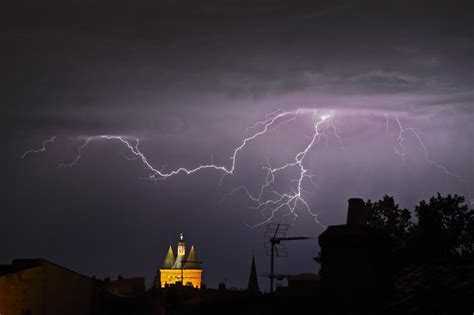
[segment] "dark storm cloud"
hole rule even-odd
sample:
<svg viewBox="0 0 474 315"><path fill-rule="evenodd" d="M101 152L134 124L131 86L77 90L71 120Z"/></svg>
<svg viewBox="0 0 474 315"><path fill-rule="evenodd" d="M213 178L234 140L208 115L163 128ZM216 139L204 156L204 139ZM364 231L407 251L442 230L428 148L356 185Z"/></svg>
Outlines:
<svg viewBox="0 0 474 315"><path fill-rule="evenodd" d="M85 135L122 134L143 138L141 147L156 167L192 166L212 160L227 165L233 149L241 142L247 128L275 108L322 107L335 110L345 147L342 152L332 137L329 146L315 149L307 166L319 176L317 186L308 198L326 225L344 222L347 197L380 198L383 193L393 194L407 207L437 191L465 193L464 186L427 166L415 138L407 137L410 159L403 168L392 147L398 136L393 114L399 116L404 126L418 126L433 158L469 180L474 177L472 160L474 68L472 4L466 1L210 1L45 1L13 1L0 10L0 79L1 126L8 140L2 149L4 216L1 238L16 239L3 248L1 259L6 260L18 256L45 255L78 270L103 276L116 273L144 274L151 279L170 237L184 230L199 244L211 286L229 276L231 282L243 287L247 271L246 263L252 248L257 252L260 271L265 272L260 230L248 230L241 222L256 218L241 195L219 207L222 196L237 184L257 184L262 178L261 165L267 155L275 163L288 160L293 152L305 144L308 120L274 133L245 150L239 165L239 174L218 187L219 174L204 172L191 177L180 176L155 185L135 179L144 175L142 165L124 159L117 144L93 142L76 169L55 169L59 162L72 160ZM316 254L316 244L310 243L291 254L294 259L277 267L290 273L316 268L311 259L297 259ZM302 212L294 232L316 236L323 229ZM20 160L18 155L54 134L59 138L45 152ZM385 114L391 114L387 133ZM233 267L231 276L222 265Z"/></svg>

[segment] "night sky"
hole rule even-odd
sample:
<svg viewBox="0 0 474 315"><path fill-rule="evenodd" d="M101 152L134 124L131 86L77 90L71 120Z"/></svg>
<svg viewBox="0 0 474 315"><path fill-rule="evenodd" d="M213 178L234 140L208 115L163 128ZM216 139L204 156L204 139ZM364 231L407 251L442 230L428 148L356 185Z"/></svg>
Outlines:
<svg viewBox="0 0 474 315"><path fill-rule="evenodd" d="M252 253L255 253L258 273L268 272L269 261L263 248L265 227L249 228L263 219L241 191L221 201L234 188L245 184L254 194L265 181L265 160L275 167L291 161L308 143L313 125L310 113L270 131L246 146L236 161L236 172L218 185L223 173L207 169L191 175L181 174L154 182L140 179L150 174L139 160L130 160L130 152L119 141L91 140L75 167L57 168L60 163L74 160L79 146L89 137L106 134L140 138L140 150L157 169L191 168L210 162L229 167L234 149L255 130L247 130L275 109L320 109L321 114L332 113L342 147L333 131L309 152L304 165L314 177L314 184L306 181L304 196L321 225L302 207L288 235L317 237L328 225L345 223L348 198L380 199L384 194L394 195L401 206L413 209L416 203L438 192L463 194L468 200L474 187L474 31L473 6L467 1L289 1L253 0L156 1L24 0L0 5L0 39L1 169L0 263L8 263L14 258L42 257L90 276L145 276L148 286L164 258L170 240L174 246L181 231L189 245L194 244L204 269L204 281L210 288L225 280L228 287L246 287ZM289 257L276 261L277 273L317 272L319 267L312 259L319 251L316 240L288 243ZM404 128L415 127L420 140L411 132L404 133L405 160L397 154L400 129L397 118ZM275 184L280 191L291 191L293 172L287 172ZM42 148L43 141L56 135L55 142L46 144L46 151L19 157L26 150ZM262 278L260 282L265 289L267 280Z"/></svg>

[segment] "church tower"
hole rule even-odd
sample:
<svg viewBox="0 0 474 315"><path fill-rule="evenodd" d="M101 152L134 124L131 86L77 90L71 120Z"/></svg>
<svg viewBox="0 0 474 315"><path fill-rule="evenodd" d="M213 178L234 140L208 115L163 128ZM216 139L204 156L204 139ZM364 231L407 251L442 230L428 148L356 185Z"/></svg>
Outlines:
<svg viewBox="0 0 474 315"><path fill-rule="evenodd" d="M159 270L159 274L155 275L154 287L165 287L169 285L183 284L187 286L191 286L197 288L201 287L202 270L200 266L200 263L197 259L197 254L193 245L187 258L186 257L186 243L185 245L183 234L180 233L177 249L177 255L175 259L172 246L170 245L162 266Z"/></svg>

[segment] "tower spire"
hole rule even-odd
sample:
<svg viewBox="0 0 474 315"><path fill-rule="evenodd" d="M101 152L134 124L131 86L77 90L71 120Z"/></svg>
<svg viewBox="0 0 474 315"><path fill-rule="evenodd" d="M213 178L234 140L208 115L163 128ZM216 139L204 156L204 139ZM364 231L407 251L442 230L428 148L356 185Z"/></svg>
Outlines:
<svg viewBox="0 0 474 315"><path fill-rule="evenodd" d="M250 270L248 285L248 287L247 289L250 294L259 294L260 292L259 288L258 283L256 268L255 259L253 254Z"/></svg>
<svg viewBox="0 0 474 315"><path fill-rule="evenodd" d="M168 269L172 268L173 264L175 263L175 259L173 251L171 245L170 245L164 261L163 263L163 267L164 269Z"/></svg>
<svg viewBox="0 0 474 315"><path fill-rule="evenodd" d="M199 264L196 251L193 245L190 250L189 254L184 267L186 269L201 269L201 268Z"/></svg>

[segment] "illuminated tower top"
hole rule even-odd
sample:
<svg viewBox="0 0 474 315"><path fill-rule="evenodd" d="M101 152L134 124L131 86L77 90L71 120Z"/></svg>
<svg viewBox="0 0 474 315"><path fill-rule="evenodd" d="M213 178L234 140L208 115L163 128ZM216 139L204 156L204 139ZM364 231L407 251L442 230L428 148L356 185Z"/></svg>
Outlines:
<svg viewBox="0 0 474 315"><path fill-rule="evenodd" d="M191 286L197 288L201 288L202 269L198 260L196 250L192 245L188 253L187 253L185 244L183 234L181 233L178 238L177 255L175 259L171 245L170 245L163 264L161 268L158 269L154 282L154 287L159 288L163 288L169 285L182 284L180 285Z"/></svg>
<svg viewBox="0 0 474 315"><path fill-rule="evenodd" d="M177 251L177 255L176 259L172 268L175 269L180 269L183 267L182 262L182 261L186 259L185 256L186 251L185 247L185 243L183 240L183 234L181 233L179 237L179 239Z"/></svg>

